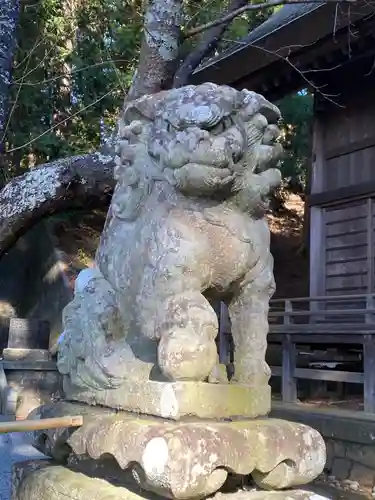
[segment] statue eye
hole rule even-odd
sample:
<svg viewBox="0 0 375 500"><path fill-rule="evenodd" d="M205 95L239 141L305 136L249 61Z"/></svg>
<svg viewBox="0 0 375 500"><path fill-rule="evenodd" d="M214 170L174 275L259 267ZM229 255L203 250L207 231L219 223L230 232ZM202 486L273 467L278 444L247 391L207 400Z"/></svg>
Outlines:
<svg viewBox="0 0 375 500"><path fill-rule="evenodd" d="M209 129L209 132L214 135L218 135L224 132L226 128L225 129L225 125L223 121L221 121L213 127Z"/></svg>
<svg viewBox="0 0 375 500"><path fill-rule="evenodd" d="M222 133L234 125L233 119L230 117L225 117L213 127L209 128L209 132L214 135L218 135Z"/></svg>
<svg viewBox="0 0 375 500"><path fill-rule="evenodd" d="M166 129L167 133L172 134L174 134L180 130L183 130L173 125L169 122L166 122Z"/></svg>

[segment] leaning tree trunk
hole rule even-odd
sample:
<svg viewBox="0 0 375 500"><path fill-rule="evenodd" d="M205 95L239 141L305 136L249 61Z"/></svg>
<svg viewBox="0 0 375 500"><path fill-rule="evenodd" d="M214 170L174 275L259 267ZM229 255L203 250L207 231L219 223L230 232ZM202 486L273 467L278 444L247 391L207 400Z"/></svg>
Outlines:
<svg viewBox="0 0 375 500"><path fill-rule="evenodd" d="M19 0L0 0L0 169L2 163L1 159L4 153L4 140L8 110L9 91L11 82L11 71L16 38L16 29L19 17L20 8L20 4ZM1 170L0 187L2 187L6 178L3 171Z"/></svg>
<svg viewBox="0 0 375 500"><path fill-rule="evenodd" d="M22 175L15 178L0 191L0 257L9 250L19 237L43 218L53 213L75 208L90 207L95 208L108 205L114 186L113 172L114 164L112 157L95 153L90 155L73 157L39 166Z"/></svg>

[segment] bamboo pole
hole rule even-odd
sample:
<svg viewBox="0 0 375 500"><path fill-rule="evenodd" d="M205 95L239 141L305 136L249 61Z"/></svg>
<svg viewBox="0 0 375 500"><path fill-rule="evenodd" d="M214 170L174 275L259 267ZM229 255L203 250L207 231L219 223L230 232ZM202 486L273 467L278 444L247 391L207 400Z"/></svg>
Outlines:
<svg viewBox="0 0 375 500"><path fill-rule="evenodd" d="M0 422L0 434L12 432L29 432L31 431L72 427L79 427L83 425L83 416L66 416L64 417L50 418L46 419L26 420L28 419L8 422Z"/></svg>

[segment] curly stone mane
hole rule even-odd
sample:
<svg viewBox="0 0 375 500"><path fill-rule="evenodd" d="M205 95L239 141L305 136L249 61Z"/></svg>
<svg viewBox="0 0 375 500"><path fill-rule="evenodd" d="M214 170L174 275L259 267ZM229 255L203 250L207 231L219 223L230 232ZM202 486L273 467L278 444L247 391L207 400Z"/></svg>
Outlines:
<svg viewBox="0 0 375 500"><path fill-rule="evenodd" d="M273 169L263 174L263 163L269 167L279 159L280 148L275 147L275 141L279 134L277 123L280 116L278 109L258 94L244 90L240 92L228 87L208 83L198 86L190 86L144 97L128 105L119 124L115 177L118 183L114 196L112 207L115 215L123 220L134 220L151 192L155 182L164 182L187 195L216 196L224 200L235 196L238 203L242 203L245 210L265 209L270 189L278 185L280 180L279 172ZM240 194L247 184L246 200Z"/></svg>

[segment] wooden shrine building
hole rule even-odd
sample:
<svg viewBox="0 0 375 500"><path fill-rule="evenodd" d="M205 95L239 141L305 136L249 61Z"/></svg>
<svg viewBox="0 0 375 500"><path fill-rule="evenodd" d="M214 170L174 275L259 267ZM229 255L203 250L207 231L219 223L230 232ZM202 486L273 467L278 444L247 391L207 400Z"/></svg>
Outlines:
<svg viewBox="0 0 375 500"><path fill-rule="evenodd" d="M354 3L290 4L285 6L231 49L197 69L190 82L197 83L209 81L257 91L274 101L300 89L312 87L315 95L311 193L308 199L310 210L310 296L375 293L375 273L374 269L375 247L374 235L375 227L375 5L359 1Z"/></svg>

